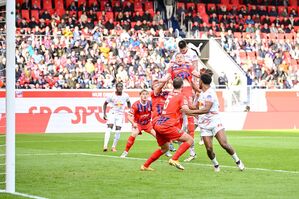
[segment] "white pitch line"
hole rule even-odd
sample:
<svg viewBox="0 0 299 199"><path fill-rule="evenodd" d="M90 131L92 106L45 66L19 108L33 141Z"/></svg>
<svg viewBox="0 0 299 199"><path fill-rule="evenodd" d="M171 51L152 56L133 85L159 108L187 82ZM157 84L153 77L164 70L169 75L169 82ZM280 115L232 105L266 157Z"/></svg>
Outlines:
<svg viewBox="0 0 299 199"><path fill-rule="evenodd" d="M262 171L273 172L284 173L288 173L299 174L299 171L295 171L281 170L277 170L262 168L250 168L246 167L245 170L251 170ZM98 154L80 153L81 155L90 156L102 157L117 158L121 158L117 156L104 155ZM188 164L202 166L207 167L211 167L211 165L210 164L194 163L185 163ZM127 157L123 159L140 160L146 160L148 159L142 158ZM228 168L232 168L236 169L238 167L234 166L220 165L221 167Z"/></svg>
<svg viewBox="0 0 299 199"><path fill-rule="evenodd" d="M15 154L18 156L47 156L66 155L79 155L97 157L105 157L109 158L122 159L118 156L104 155L100 154L82 153L45 153L39 154L30 153L26 154ZM284 173L286 173L299 174L299 171L280 170L271 169L261 168L250 168L246 167L245 170L252 170L269 172ZM211 165L210 164L194 163L185 163L188 164L202 166L207 167L211 167ZM134 160L140 160L144 161L148 159L143 158L127 157L123 159ZM237 169L237 167L235 166L221 165L221 167L226 168L230 168Z"/></svg>
<svg viewBox="0 0 299 199"><path fill-rule="evenodd" d="M48 198L37 196L32 195L23 193L16 192L10 193L12 192L6 192L5 190L1 190L0 193L4 193L9 194L20 196L28 198L37 199L48 199Z"/></svg>

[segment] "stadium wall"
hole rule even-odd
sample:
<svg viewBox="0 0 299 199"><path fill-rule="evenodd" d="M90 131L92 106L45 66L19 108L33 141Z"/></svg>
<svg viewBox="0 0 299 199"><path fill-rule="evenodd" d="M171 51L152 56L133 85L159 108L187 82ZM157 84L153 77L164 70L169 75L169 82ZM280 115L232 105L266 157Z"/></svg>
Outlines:
<svg viewBox="0 0 299 199"><path fill-rule="evenodd" d="M33 90L18 90L16 93L16 129L17 133L62 133L85 132L104 132L105 128L105 120L103 119L102 106L105 100L106 96L113 92L112 90L61 90L57 91ZM266 111L260 112L245 112L241 111L229 112L221 112L224 124L227 130L274 129L294 129L299 127L299 91L266 91L266 95L267 107ZM5 92L0 90L0 133L5 133ZM218 90L217 93L219 98L221 111L225 110L225 99L223 98L225 90ZM138 100L138 90L128 91L127 92L131 98L132 103ZM122 131L130 131L130 126L126 116L125 125Z"/></svg>

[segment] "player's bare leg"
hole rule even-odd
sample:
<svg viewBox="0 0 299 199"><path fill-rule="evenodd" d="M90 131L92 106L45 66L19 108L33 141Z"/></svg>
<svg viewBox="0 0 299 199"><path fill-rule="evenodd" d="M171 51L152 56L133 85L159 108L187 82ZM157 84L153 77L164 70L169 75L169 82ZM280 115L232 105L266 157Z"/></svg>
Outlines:
<svg viewBox="0 0 299 199"><path fill-rule="evenodd" d="M113 129L113 124L107 124L107 127L105 132L104 141L103 151L106 152L108 151L108 145L112 129Z"/></svg>
<svg viewBox="0 0 299 199"><path fill-rule="evenodd" d="M168 142L164 144L163 144L160 149L157 149L149 158L143 165L142 164L140 170L145 171L151 171L155 170L153 169L149 166L161 156L169 150L169 142Z"/></svg>
<svg viewBox="0 0 299 199"><path fill-rule="evenodd" d="M234 160L240 170L243 171L245 168L244 164L242 162L237 155L235 151L229 143L228 143L226 135L224 129L223 129L219 131L218 131L216 135L217 136L215 136L222 148L226 150L228 154L232 155L231 156Z"/></svg>
<svg viewBox="0 0 299 199"><path fill-rule="evenodd" d="M112 152L116 152L117 151L116 148L118 141L120 137L120 133L121 127L120 126L116 126L116 130L113 143L111 150Z"/></svg>
<svg viewBox="0 0 299 199"><path fill-rule="evenodd" d="M219 172L220 170L219 164L216 158L216 156L213 150L213 137L211 136L203 136L203 139L207 153L208 156L212 162L212 163L214 167L215 172Z"/></svg>
<svg viewBox="0 0 299 199"><path fill-rule="evenodd" d="M176 152L173 156L172 159L169 160L169 164L176 167L177 168L181 170L184 170L184 167L180 164L178 160L181 155L184 154L185 151L190 148L190 147L194 142L193 138L188 134L187 133L183 133L183 135L177 140L181 142L183 142L182 143Z"/></svg>
<svg viewBox="0 0 299 199"><path fill-rule="evenodd" d="M194 121L194 117L190 117L189 115L188 120L188 132L194 140L195 126ZM195 159L196 157L195 147L194 142L190 147L190 155L186 160L185 158L184 162L189 162Z"/></svg>

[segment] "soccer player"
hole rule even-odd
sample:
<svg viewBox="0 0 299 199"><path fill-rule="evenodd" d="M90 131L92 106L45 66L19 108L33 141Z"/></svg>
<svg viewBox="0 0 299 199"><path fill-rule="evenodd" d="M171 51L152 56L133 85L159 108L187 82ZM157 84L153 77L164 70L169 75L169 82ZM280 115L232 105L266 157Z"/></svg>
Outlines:
<svg viewBox="0 0 299 199"><path fill-rule="evenodd" d="M176 77L181 77L183 80L183 84L182 91L183 95L187 98L189 107L190 105L191 107L193 103L193 99L192 80L192 76L199 77L200 73L194 69L193 65L189 65L191 64L187 62L186 63L184 55L181 53L177 53L175 56L175 61L171 63L168 69L168 73L166 75L161 81L162 82L167 81ZM186 117L185 115L184 118L183 129L188 129L188 133L194 138L195 125L194 124L194 117L190 116ZM190 150L190 156L189 161L195 159L196 155L194 148L195 147L191 147Z"/></svg>
<svg viewBox="0 0 299 199"><path fill-rule="evenodd" d="M164 104L162 113L157 119L154 123L154 128L156 132L156 136L160 149L156 150L149 158L140 168L143 171L151 171L153 170L150 166L152 162L156 161L158 158L169 150L169 143L173 140L177 140L183 142L178 149L171 159L169 160L169 164L181 170L184 170L184 167L180 164L178 160L181 155L193 144L193 139L190 135L186 133L181 130L182 124L182 113L189 114L193 114L192 110L189 109L188 104L186 97L181 93L183 84L183 79L179 77L173 79L173 86L174 88L172 92L168 94L167 98Z"/></svg>
<svg viewBox="0 0 299 199"><path fill-rule="evenodd" d="M178 44L179 49L179 53L183 54L184 57L187 62L190 62L195 69L196 70L197 70L199 58L198 57L200 53L199 50L190 48L185 40L180 40Z"/></svg>
<svg viewBox="0 0 299 199"><path fill-rule="evenodd" d="M132 126L132 132L129 138L128 139L125 150L120 157L123 158L127 157L128 153L130 149L133 145L135 141L135 138L143 131L147 132L155 137L157 135L156 134L152 126L151 119L152 103L149 99L148 101L149 92L146 90L142 90L140 93L140 100L137 101L133 104L129 113L128 120L131 122Z"/></svg>
<svg viewBox="0 0 299 199"><path fill-rule="evenodd" d="M131 108L131 105L130 100L128 94L123 92L123 84L119 81L116 85L116 92L111 95L109 95L106 99L103 106L103 118L108 121L107 122L107 128L105 134L103 151L107 153L110 136L110 135L114 125L115 125L115 130L116 130L114 139L111 151L116 152L116 146L118 141L120 137L120 131L122 127L125 114L125 113L126 104L128 108ZM109 112L109 116L107 118L107 106L110 102L112 104L112 108Z"/></svg>
<svg viewBox="0 0 299 199"><path fill-rule="evenodd" d="M220 167L213 149L213 136L217 139L222 148L226 150L228 154L230 154L234 160L241 171L245 169L244 165L237 155L235 151L229 143L228 143L225 132L224 127L221 121L219 113L219 104L217 96L215 90L211 88L210 84L212 80L211 76L208 74L202 74L200 78L200 88L202 91L198 101L200 106L196 114L199 114L198 120L198 124L201 132L208 156L212 162L215 171L218 172L220 171Z"/></svg>

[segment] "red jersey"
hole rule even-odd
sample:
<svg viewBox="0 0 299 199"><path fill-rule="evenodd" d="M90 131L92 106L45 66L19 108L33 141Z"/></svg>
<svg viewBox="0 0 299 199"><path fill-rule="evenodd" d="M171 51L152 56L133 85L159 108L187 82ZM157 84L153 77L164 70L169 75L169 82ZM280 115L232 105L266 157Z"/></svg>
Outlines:
<svg viewBox="0 0 299 199"><path fill-rule="evenodd" d="M158 118L162 113L164 104L166 100L169 93L169 91L163 91L161 92L157 95L154 94L154 91L151 92L152 108L152 121L153 125L157 120Z"/></svg>
<svg viewBox="0 0 299 199"><path fill-rule="evenodd" d="M171 76L172 80L177 77L181 77L183 79L187 79L190 83L192 79L192 72L194 71L194 67L191 65L184 63L186 64L179 65L175 63L174 63L168 68L168 72Z"/></svg>
<svg viewBox="0 0 299 199"><path fill-rule="evenodd" d="M130 114L133 115L134 119L134 120L137 124L144 125L148 124L151 120L151 117L152 105L151 101L147 100L145 104L142 104L138 99L132 106L130 110Z"/></svg>
<svg viewBox="0 0 299 199"><path fill-rule="evenodd" d="M188 105L188 101L187 101L186 97L184 97L182 93L178 92L173 92L169 94L165 102L161 116L158 119L156 124L158 125L169 126L181 126L181 120L182 116L181 107L184 105Z"/></svg>

